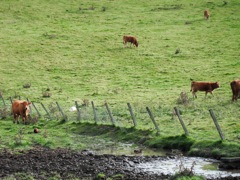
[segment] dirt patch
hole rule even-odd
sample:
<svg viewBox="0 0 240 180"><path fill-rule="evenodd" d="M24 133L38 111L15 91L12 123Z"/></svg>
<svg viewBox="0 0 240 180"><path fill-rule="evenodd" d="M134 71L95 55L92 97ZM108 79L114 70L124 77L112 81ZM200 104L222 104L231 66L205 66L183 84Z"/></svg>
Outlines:
<svg viewBox="0 0 240 180"><path fill-rule="evenodd" d="M19 151L14 153L6 150L0 153L0 179L8 177L19 179L19 176L24 174L29 175L35 179L39 179L43 180L48 179L52 177L56 177L59 179L72 179L76 178L87 179L95 179L99 173L105 174L105 178L108 177L113 177L120 174L123 175L123 179L132 179L130 180L139 179L137 180L146 179L152 180L159 179L166 179L169 177L164 175L150 174L141 171L135 168L135 165L141 163L163 158L164 157L157 157L129 156L100 155L98 155L86 150L79 152L66 149L51 149L40 147L34 147L36 148L26 151Z"/></svg>
<svg viewBox="0 0 240 180"><path fill-rule="evenodd" d="M158 174L144 172L136 167L141 163L165 160L169 157L153 156L129 156L121 155L123 156L107 155L97 155L92 152L87 150L79 151L75 151L67 149L52 149L40 147L34 147L33 149L26 151L11 152L8 150L4 150L0 152L0 179L36 179L40 180L55 179L71 179L92 180L96 179L100 173L103 174L103 178L97 178L104 180L109 177L115 180L123 179L126 180L148 180L171 179L170 175ZM215 179L236 180L240 177L234 177L230 176L225 178L217 178Z"/></svg>

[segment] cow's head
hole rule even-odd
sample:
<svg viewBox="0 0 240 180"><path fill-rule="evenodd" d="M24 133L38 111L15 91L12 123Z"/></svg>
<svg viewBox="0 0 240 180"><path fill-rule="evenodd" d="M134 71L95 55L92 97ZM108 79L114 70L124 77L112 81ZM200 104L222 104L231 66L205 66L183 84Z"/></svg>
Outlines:
<svg viewBox="0 0 240 180"><path fill-rule="evenodd" d="M215 88L219 88L220 86L219 82L215 82L214 85Z"/></svg>
<svg viewBox="0 0 240 180"><path fill-rule="evenodd" d="M30 110L29 105L32 103L30 102L25 101L21 103L22 105L22 109L24 114L27 115L28 115L28 114Z"/></svg>

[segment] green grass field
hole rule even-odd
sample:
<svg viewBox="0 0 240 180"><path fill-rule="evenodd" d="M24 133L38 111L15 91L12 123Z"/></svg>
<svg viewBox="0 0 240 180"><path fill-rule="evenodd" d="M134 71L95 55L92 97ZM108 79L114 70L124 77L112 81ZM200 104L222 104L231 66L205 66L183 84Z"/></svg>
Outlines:
<svg viewBox="0 0 240 180"><path fill-rule="evenodd" d="M139 129L154 129L146 110L146 106L150 107L161 130L161 136L176 136L184 133L173 114L173 107L178 106L192 138L198 141L216 141L220 139L209 114L208 110L213 109L226 138L226 142L240 143L239 102L231 103L231 95L230 82L235 79L240 79L240 10L239 12L240 2L236 0L229 1L226 5L222 0L208 1L167 0L159 1L127 0L77 1L56 0L48 1L13 0L9 1L5 0L1 2L0 13L0 40L0 91L5 99L16 96L27 98L34 102L47 104L57 101L63 106L65 110L74 105L74 101L94 101L97 107L103 108L105 102L109 103L120 125L131 126L127 109L126 103L130 102L134 108L139 124ZM199 81L216 81L220 82L220 88L214 91L214 96L209 95L206 99L203 92L197 92L198 98L193 100L190 91L190 78ZM124 47L122 40L123 35L135 35L139 42L139 47ZM211 14L209 20L204 20L203 13L204 9L209 9ZM187 103L182 103L180 96L181 92L185 92L187 96ZM42 97L48 88L51 98ZM31 88L22 88L26 84L31 84ZM180 53L174 54L178 48ZM13 118L9 117L9 121Z"/></svg>

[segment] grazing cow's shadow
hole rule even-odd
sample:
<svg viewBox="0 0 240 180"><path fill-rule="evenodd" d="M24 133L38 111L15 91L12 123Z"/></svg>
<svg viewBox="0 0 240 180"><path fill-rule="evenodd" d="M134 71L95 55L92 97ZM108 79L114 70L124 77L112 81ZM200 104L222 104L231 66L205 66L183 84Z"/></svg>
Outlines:
<svg viewBox="0 0 240 180"><path fill-rule="evenodd" d="M107 49L113 52L122 52L127 51L131 49L138 49L136 47L132 46L133 47L127 46L126 47L124 46L120 47L112 48Z"/></svg>
<svg viewBox="0 0 240 180"><path fill-rule="evenodd" d="M197 22L206 21L204 18L204 17L201 18L192 20L186 21L185 22L186 25L196 23Z"/></svg>

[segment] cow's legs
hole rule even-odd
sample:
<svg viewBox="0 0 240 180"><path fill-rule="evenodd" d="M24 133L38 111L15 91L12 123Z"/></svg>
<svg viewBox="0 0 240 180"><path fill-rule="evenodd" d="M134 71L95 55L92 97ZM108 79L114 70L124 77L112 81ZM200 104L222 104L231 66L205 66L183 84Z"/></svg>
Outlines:
<svg viewBox="0 0 240 180"><path fill-rule="evenodd" d="M240 92L238 91L235 97L236 100L236 102L239 96Z"/></svg>
<svg viewBox="0 0 240 180"><path fill-rule="evenodd" d="M206 90L205 95L205 99L207 97L207 93L208 93Z"/></svg>
<svg viewBox="0 0 240 180"><path fill-rule="evenodd" d="M19 123L19 119L18 121L19 115L15 114L14 113L14 118L13 123L16 123L16 121L18 125Z"/></svg>
<svg viewBox="0 0 240 180"><path fill-rule="evenodd" d="M214 96L212 92L213 91L208 91L210 92L206 91L205 96L206 99L207 93L211 93L212 96L214 97Z"/></svg>
<svg viewBox="0 0 240 180"><path fill-rule="evenodd" d="M13 123L15 123L17 117L16 114L14 114Z"/></svg>
<svg viewBox="0 0 240 180"><path fill-rule="evenodd" d="M27 117L23 115L22 117L22 121L24 125L25 123L26 125Z"/></svg>
<svg viewBox="0 0 240 180"><path fill-rule="evenodd" d="M192 93L193 95L193 99L196 98L197 98L196 92L193 91Z"/></svg>

